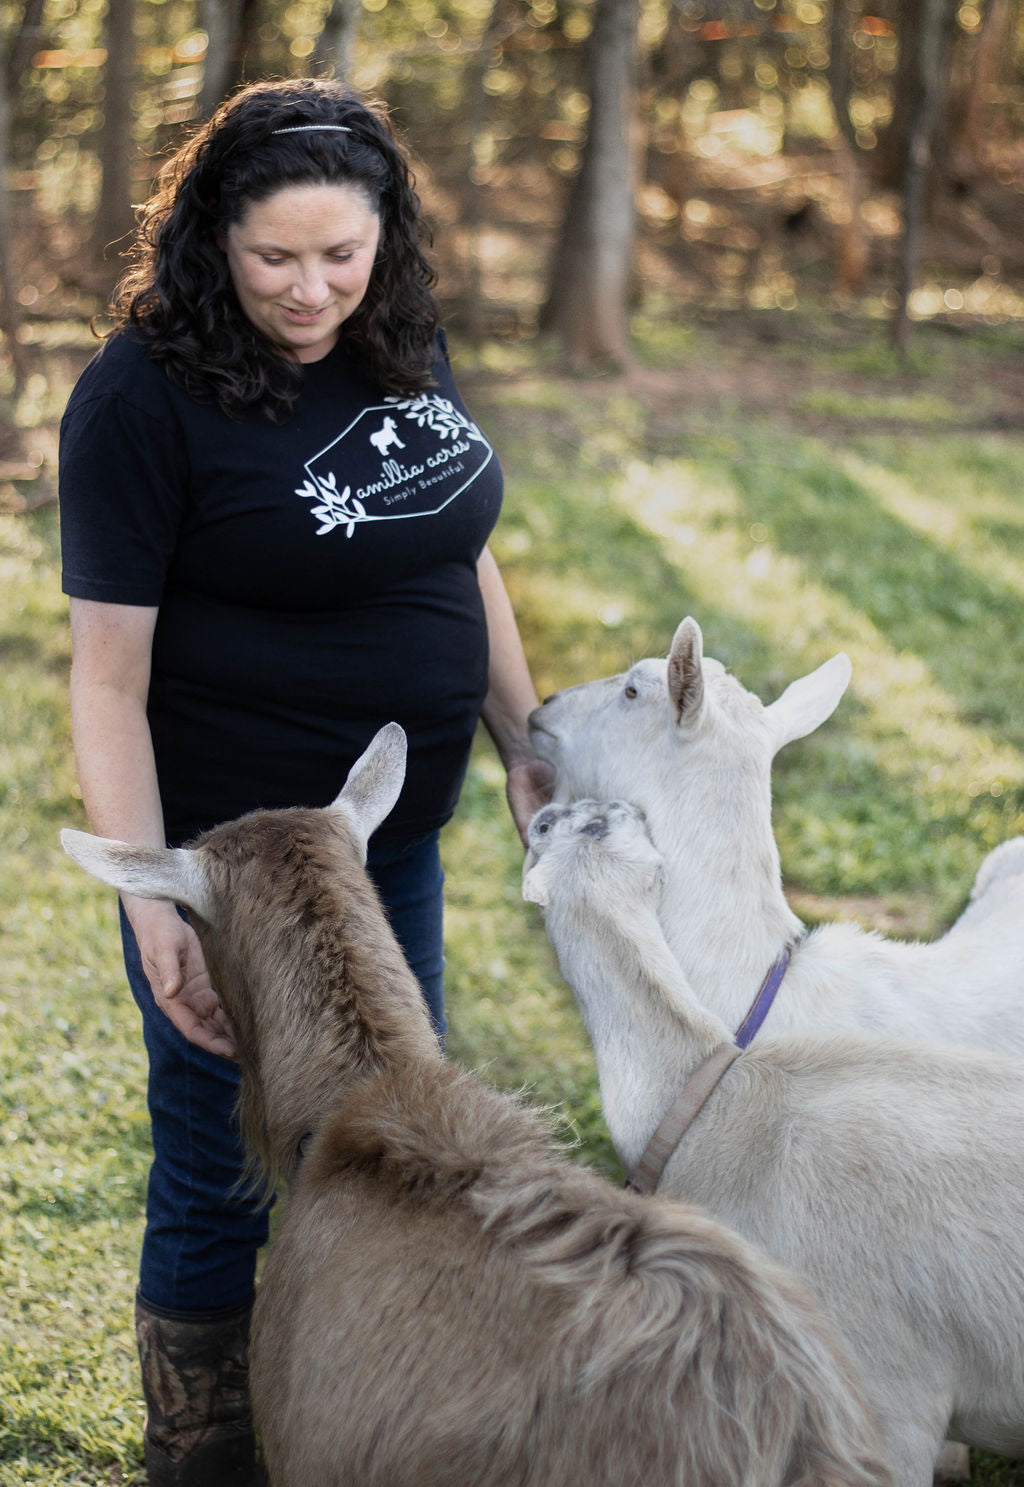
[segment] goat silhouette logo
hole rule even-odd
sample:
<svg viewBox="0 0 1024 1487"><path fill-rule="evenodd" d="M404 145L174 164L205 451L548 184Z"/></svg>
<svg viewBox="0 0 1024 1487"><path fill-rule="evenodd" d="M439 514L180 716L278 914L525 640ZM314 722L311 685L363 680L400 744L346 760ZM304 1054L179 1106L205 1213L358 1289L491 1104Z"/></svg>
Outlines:
<svg viewBox="0 0 1024 1487"><path fill-rule="evenodd" d="M391 416L386 416L380 429L375 433L369 433L369 441L384 457L388 454L392 445L402 450L406 447L397 434L397 426Z"/></svg>
<svg viewBox="0 0 1024 1487"><path fill-rule="evenodd" d="M435 515L472 485L493 457L493 450L477 426L448 400L436 394L422 394L412 399L389 399L383 404L364 409L337 438L306 462L307 478L295 494L311 502L310 513L318 523L318 537L343 528L350 539L361 523ZM338 470L353 471L352 479L340 486Z"/></svg>

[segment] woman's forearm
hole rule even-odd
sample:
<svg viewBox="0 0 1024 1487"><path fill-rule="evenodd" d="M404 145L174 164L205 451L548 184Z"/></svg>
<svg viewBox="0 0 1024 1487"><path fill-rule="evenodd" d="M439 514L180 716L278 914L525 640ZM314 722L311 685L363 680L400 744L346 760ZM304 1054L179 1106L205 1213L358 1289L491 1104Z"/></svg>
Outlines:
<svg viewBox="0 0 1024 1487"><path fill-rule="evenodd" d="M98 834L148 845L164 845L164 826L150 732L146 713L152 634L155 612L72 600L71 613L72 628L71 709L73 742L80 788L90 823Z"/></svg>
<svg viewBox="0 0 1024 1487"><path fill-rule="evenodd" d="M152 846L164 844L164 826L150 733L144 706L135 698L112 687L78 683L72 678L72 729L78 777L83 800L93 830L100 835Z"/></svg>
<svg viewBox="0 0 1024 1487"><path fill-rule="evenodd" d="M489 692L481 713L508 774L507 800L523 844L531 816L550 798L554 772L533 754L527 723L530 712L539 704L512 608L498 568L489 550L485 549L478 566L479 580L487 617L490 648Z"/></svg>
<svg viewBox="0 0 1024 1487"><path fill-rule="evenodd" d="M489 690L482 712L483 720L506 767L534 758L527 727L528 714L539 704L518 631L512 607L499 571L489 549L485 549L478 564L478 575L487 618L490 651Z"/></svg>

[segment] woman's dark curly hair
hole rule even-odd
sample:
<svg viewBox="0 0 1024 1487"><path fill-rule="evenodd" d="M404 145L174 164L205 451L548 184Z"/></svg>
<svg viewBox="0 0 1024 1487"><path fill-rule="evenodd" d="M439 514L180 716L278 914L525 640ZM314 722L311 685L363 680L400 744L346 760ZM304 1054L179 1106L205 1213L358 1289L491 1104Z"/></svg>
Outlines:
<svg viewBox="0 0 1024 1487"><path fill-rule="evenodd" d="M430 385L430 369L437 355L438 309L432 290L436 277L420 247L429 237L406 158L393 137L384 112L333 80L303 78L251 84L236 92L161 169L154 195L142 210L135 242L135 262L115 291L112 307L121 325L132 324L148 337L150 354L190 396L215 401L231 417L257 406L276 422L285 419L302 386L302 364L284 355L249 320L241 309L218 238L256 203L291 185L352 184L364 192L381 222L380 246L363 302L342 324L341 337L350 356L369 380L390 394L409 393ZM346 130L281 132L304 124L342 125Z"/></svg>

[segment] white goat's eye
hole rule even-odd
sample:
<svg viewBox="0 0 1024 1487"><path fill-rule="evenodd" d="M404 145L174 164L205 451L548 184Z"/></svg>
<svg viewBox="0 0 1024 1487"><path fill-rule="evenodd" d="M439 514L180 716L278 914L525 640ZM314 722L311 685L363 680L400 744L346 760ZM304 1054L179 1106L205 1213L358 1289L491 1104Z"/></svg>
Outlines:
<svg viewBox="0 0 1024 1487"><path fill-rule="evenodd" d="M639 695L636 687L632 685L627 685L624 690L624 695L630 699L634 699Z"/></svg>

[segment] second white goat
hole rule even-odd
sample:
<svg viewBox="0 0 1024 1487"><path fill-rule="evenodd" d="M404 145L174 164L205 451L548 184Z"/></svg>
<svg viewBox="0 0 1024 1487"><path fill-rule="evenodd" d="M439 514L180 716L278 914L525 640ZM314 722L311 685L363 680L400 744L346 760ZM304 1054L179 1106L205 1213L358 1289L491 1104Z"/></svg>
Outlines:
<svg viewBox="0 0 1024 1487"><path fill-rule="evenodd" d="M929 1487L945 1436L1016 1458L1024 1455L1024 1071L1019 1061L987 1052L857 1036L761 1038L738 1056L727 1023L701 1005L665 941L657 911L664 873L640 812L630 805L583 802L542 808L529 827L533 862L524 876L524 895L543 907L547 930L593 1041L608 1129L625 1166L647 1173L647 1188L703 1206L803 1276L861 1364L865 1390L901 1487ZM692 1098L710 1058L728 1065L681 1140L662 1120L684 1087ZM656 1130L663 1149L650 1171Z"/></svg>

